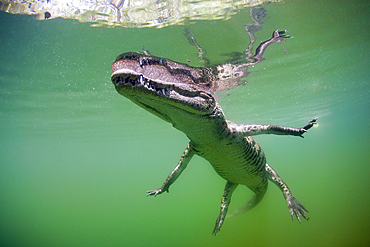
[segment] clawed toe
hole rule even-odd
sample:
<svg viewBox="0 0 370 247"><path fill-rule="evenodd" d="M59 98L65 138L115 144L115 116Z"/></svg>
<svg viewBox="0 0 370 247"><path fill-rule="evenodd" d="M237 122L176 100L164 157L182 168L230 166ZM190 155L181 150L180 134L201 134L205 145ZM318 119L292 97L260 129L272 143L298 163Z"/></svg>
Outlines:
<svg viewBox="0 0 370 247"><path fill-rule="evenodd" d="M288 32L287 28L286 30L282 31L275 30L278 31L279 36L283 38L292 38L294 37L290 36L287 34L285 33L289 33Z"/></svg>
<svg viewBox="0 0 370 247"><path fill-rule="evenodd" d="M306 215L306 211L308 214L308 210L293 197L292 197L288 199L288 205L292 219L293 221L294 219L294 214L300 223L301 221L300 217L301 215L304 219L308 220L308 218Z"/></svg>
<svg viewBox="0 0 370 247"><path fill-rule="evenodd" d="M307 131L308 130L315 124L317 124L317 122L316 122L318 118L317 116L316 118L315 118L312 120L305 126L302 128L305 129Z"/></svg>
<svg viewBox="0 0 370 247"><path fill-rule="evenodd" d="M149 190L151 191L147 191L147 196L153 196L154 195L155 196L159 194L160 194L160 190Z"/></svg>

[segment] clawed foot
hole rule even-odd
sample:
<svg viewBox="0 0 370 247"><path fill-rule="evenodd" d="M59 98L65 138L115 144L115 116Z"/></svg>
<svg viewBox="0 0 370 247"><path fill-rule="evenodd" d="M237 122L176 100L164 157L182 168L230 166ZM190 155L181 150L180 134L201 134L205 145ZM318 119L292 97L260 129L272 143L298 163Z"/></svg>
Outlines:
<svg viewBox="0 0 370 247"><path fill-rule="evenodd" d="M217 233L220 229L223 223L223 217L222 219L221 214L216 221L216 223L212 234L216 235Z"/></svg>
<svg viewBox="0 0 370 247"><path fill-rule="evenodd" d="M147 196L156 196L160 194L161 194L166 191L168 194L169 190L167 189L168 190L164 190L161 188L157 190L153 190L147 191Z"/></svg>
<svg viewBox="0 0 370 247"><path fill-rule="evenodd" d="M317 124L316 120L319 118L317 117L312 120L305 126L302 128L305 129L307 131L309 129L315 124Z"/></svg>
<svg viewBox="0 0 370 247"><path fill-rule="evenodd" d="M301 216L307 220L310 219L306 216L306 212L308 212L308 211L303 205L298 202L298 200L293 197L291 197L287 200L288 204L288 205L292 219L293 221L295 215L299 222L301 222L300 217Z"/></svg>
<svg viewBox="0 0 370 247"><path fill-rule="evenodd" d="M308 130L313 127L314 124L317 124L316 120L319 118L317 117L312 120L306 125L300 129L299 133L300 137L304 138L303 134L307 132L307 130Z"/></svg>
<svg viewBox="0 0 370 247"><path fill-rule="evenodd" d="M294 38L286 34L288 31L289 30L279 31L278 29L274 31L273 34L272 40L276 43L285 42L285 40L283 39L290 38Z"/></svg>
<svg viewBox="0 0 370 247"><path fill-rule="evenodd" d="M159 190L153 190L147 191L147 196L154 196L152 195L156 196L162 193L161 189L157 189Z"/></svg>

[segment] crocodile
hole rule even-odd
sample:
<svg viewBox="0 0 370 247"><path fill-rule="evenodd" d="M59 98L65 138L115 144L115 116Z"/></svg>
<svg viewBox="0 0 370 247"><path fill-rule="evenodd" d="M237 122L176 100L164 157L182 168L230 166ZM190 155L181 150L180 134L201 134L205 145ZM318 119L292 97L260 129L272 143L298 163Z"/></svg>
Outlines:
<svg viewBox="0 0 370 247"><path fill-rule="evenodd" d="M156 196L165 192L169 192L169 188L186 168L189 162L194 155L200 156L207 160L221 177L227 181L221 201L221 209L213 230L214 236L219 231L225 219L233 192L239 184L247 186L255 194L250 200L238 213L248 211L257 205L263 198L267 190L269 180L278 186L282 192L288 206L293 221L294 215L300 223L302 217L308 220L307 214L308 210L294 197L287 185L267 162L264 152L252 136L263 134L289 135L302 137L316 122L316 117L303 127L297 128L273 125L249 124L236 124L227 120L215 97L217 93L243 84L242 78L247 75L247 68L263 60L262 55L268 46L273 43L285 42L290 36L284 31L274 30L272 38L259 45L251 61L244 58L244 62L237 58L227 63L206 67L193 67L167 59L138 53L130 52L119 55L113 64L111 79L118 93L127 98L139 106L167 122L171 123L173 127L185 133L190 140L177 165L159 189L147 191L147 196Z"/></svg>

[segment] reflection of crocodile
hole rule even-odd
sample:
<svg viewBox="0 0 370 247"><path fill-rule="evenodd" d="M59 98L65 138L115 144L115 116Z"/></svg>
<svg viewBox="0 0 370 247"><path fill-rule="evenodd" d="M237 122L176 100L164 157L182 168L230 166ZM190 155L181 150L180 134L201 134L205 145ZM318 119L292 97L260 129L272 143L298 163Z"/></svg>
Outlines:
<svg viewBox="0 0 370 247"><path fill-rule="evenodd" d="M141 27L163 27L171 25L177 25L196 20L214 20L227 19L239 12L242 8L259 6L275 2L279 2L282 0L232 0L228 1L208 0L192 1L194 0L173 0L169 1L145 0L65 0L0 0L0 11L16 14L20 14L37 15L36 19L51 19L60 17L70 19L76 19L82 22L97 22L92 26L119 26L136 28Z"/></svg>
<svg viewBox="0 0 370 247"><path fill-rule="evenodd" d="M240 125L227 121L220 106L212 94L221 91L240 85L240 79L246 75L247 66L258 63L268 45L278 42L285 42L285 38L290 37L276 30L272 38L264 42L258 47L252 63L241 63L237 61L216 66L195 68L166 59L133 53L126 53L118 56L112 67L113 73L111 78L118 92L149 112L172 124L175 128L185 133L190 140L177 166L170 174L162 186L156 190L148 191L148 195L157 195L169 190L170 185L175 181L186 167L191 158L196 154L208 160L219 175L227 181L221 204L221 210L213 231L215 235L220 229L226 216L232 193L239 184L245 185L256 194L239 213L249 210L259 203L267 191L268 178L281 189L286 200L292 217L295 215L300 222L300 215L307 219L306 214L307 210L293 197L288 187L271 167L267 164L264 153L258 144L251 136L261 134L271 134L301 136L316 123L316 118L301 128L297 128L269 125L258 125L252 124Z"/></svg>

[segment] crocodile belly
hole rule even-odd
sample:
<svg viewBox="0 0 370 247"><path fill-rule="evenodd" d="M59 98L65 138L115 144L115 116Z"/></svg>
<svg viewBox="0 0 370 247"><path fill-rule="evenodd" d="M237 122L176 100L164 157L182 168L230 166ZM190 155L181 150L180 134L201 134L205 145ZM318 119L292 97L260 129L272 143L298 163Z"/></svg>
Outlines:
<svg viewBox="0 0 370 247"><path fill-rule="evenodd" d="M206 150L209 151L198 154L207 160L208 160L220 176L228 181L249 186L256 186L265 180L265 173L264 175L266 160L264 153L262 149L252 137L246 137L237 141L219 142L218 147L214 147L213 150Z"/></svg>

